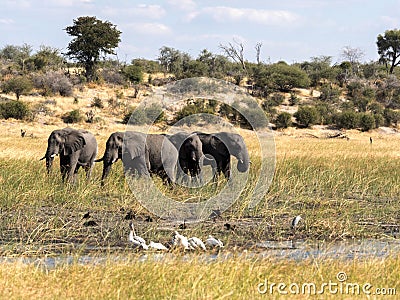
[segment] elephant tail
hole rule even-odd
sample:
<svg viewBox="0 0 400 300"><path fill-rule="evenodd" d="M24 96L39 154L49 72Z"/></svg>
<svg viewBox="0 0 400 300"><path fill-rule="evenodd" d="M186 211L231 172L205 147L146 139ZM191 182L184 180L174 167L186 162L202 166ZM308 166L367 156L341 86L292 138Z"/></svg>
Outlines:
<svg viewBox="0 0 400 300"><path fill-rule="evenodd" d="M104 160L104 156L101 158L93 161L96 162L100 162Z"/></svg>
<svg viewBox="0 0 400 300"><path fill-rule="evenodd" d="M45 156L41 158L40 161L45 159L47 157Z"/></svg>

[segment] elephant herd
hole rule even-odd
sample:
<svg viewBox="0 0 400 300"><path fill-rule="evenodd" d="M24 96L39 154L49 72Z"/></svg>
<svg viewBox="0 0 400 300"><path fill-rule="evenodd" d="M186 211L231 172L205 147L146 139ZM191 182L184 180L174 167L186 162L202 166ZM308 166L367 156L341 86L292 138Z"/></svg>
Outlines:
<svg viewBox="0 0 400 300"><path fill-rule="evenodd" d="M132 131L120 132L115 132L110 135L106 143L106 147L103 157L96 159L98 149L97 142L93 134L88 131L68 128L54 130L49 136L47 149L45 155L41 160L46 159L47 172L50 172L55 156L60 155L60 169L63 180L74 181L79 168L83 167L86 172L87 179L89 179L95 162L103 162L103 170L101 180L103 186L113 164L120 158L123 162L125 172L140 176L159 175L165 183L171 184L176 183L176 179L202 181L201 173L203 166L211 165L215 179L222 173L226 178L230 178L230 166L231 154L237 158L237 168L240 173L248 171L250 164L249 154L242 136L236 133L225 132L211 133L194 132L190 133L182 132L174 134L146 134Z"/></svg>

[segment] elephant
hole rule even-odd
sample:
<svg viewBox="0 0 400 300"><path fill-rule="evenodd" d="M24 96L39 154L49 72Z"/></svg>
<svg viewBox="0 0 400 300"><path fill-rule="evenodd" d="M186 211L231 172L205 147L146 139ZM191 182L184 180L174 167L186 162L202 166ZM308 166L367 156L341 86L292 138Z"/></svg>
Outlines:
<svg viewBox="0 0 400 300"><path fill-rule="evenodd" d="M119 159L123 160L125 171L135 173L141 176L148 176L151 174L158 174L162 179L170 184L175 181L175 172L178 156L178 152L174 146L165 136L158 134L146 134L138 132L128 131L126 132L115 132L111 134L106 143L106 149L102 158L95 161L98 162L103 161L102 186L109 173L112 165Z"/></svg>
<svg viewBox="0 0 400 300"><path fill-rule="evenodd" d="M45 155L41 160L46 159L46 168L49 175L55 155L60 155L60 168L63 182L67 177L67 180L74 182L77 173L80 167L84 168L86 172L86 178L89 179L93 168L98 149L97 142L93 134L85 130L78 130L70 128L63 128L65 129L54 130L50 135L48 139L48 146Z"/></svg>
<svg viewBox="0 0 400 300"><path fill-rule="evenodd" d="M201 167L204 156L202 149L202 144L199 138L196 133L179 132L172 135L166 135L178 151L178 159L179 165L177 169L177 178L181 177L184 174L189 175L194 178L198 178L201 172Z"/></svg>
<svg viewBox="0 0 400 300"><path fill-rule="evenodd" d="M202 143L202 149L206 157L211 156L215 160L204 160L204 165L212 165L214 174L214 180L216 180L220 173L224 174L225 178L230 179L230 156L233 155L238 159L237 166L238 171L242 173L248 171L250 164L250 157L243 138L241 135L235 133L225 132L211 133L211 134L196 132Z"/></svg>

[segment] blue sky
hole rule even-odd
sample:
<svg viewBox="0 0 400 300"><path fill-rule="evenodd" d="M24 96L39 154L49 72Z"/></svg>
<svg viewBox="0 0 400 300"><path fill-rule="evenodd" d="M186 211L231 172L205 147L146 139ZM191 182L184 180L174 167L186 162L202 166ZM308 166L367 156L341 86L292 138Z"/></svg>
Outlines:
<svg viewBox="0 0 400 300"><path fill-rule="evenodd" d="M129 62L134 58L156 59L162 46L172 47L190 54L195 58L203 48L221 55L220 45L235 41L241 42L245 48L245 58L255 62L255 46L258 41L262 43L261 60L265 62L274 62L283 60L289 63L306 61L313 57L324 55L333 57L333 62L341 61L340 55L344 47L359 48L364 54L363 61L377 60L376 37L389 29L400 28L400 0L283 0L279 1L261 0L236 1L214 0L199 1L187 0L155 0L151 1L105 0L0 0L0 49L6 45L21 45L25 43L32 45L35 52L41 44L65 50L71 38L63 29L73 24L73 20L81 16L95 16L103 21L107 20L116 25L122 33L121 42L117 50L118 59Z"/></svg>

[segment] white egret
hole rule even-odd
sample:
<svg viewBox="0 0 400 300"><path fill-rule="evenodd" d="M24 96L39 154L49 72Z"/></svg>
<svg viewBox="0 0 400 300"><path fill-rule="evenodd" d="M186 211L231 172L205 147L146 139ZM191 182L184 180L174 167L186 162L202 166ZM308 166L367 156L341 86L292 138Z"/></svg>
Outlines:
<svg viewBox="0 0 400 300"><path fill-rule="evenodd" d="M210 234L206 241L206 243L208 246L215 247L224 247L224 246L221 240L220 240L216 238L211 235Z"/></svg>
<svg viewBox="0 0 400 300"><path fill-rule="evenodd" d="M149 248L157 250L167 250L169 249L162 244L163 243L159 243L151 241L150 240L149 246L148 244Z"/></svg>
<svg viewBox="0 0 400 300"><path fill-rule="evenodd" d="M133 243L136 247L141 247L145 250L148 250L148 247L145 240L141 237L136 235L134 228L134 226L132 222L130 224L130 230L131 228L129 235L129 241Z"/></svg>
<svg viewBox="0 0 400 300"><path fill-rule="evenodd" d="M206 249L205 245L202 241L202 240L196 237L192 237L188 239L189 246L194 250L196 249L200 249L200 248L205 251L206 251Z"/></svg>
<svg viewBox="0 0 400 300"><path fill-rule="evenodd" d="M180 234L176 231L174 232L175 234L173 240L173 245L178 246L182 246L185 250L189 250L190 248L189 244L188 239L187 237Z"/></svg>

